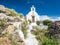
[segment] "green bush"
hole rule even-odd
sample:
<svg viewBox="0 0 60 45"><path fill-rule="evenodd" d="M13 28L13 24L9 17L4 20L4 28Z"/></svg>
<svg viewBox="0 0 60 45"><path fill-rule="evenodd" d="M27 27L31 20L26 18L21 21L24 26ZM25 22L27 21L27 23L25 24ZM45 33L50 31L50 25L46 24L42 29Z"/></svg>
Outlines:
<svg viewBox="0 0 60 45"><path fill-rule="evenodd" d="M28 24L26 19L22 24L21 27L22 32L23 31L25 39L27 36L27 29L29 28L27 24Z"/></svg>
<svg viewBox="0 0 60 45"><path fill-rule="evenodd" d="M40 21L36 21L36 24L39 25L40 25Z"/></svg>
<svg viewBox="0 0 60 45"><path fill-rule="evenodd" d="M24 34L25 39L27 36L27 31L26 33L27 29L25 25L22 25L21 27Z"/></svg>
<svg viewBox="0 0 60 45"><path fill-rule="evenodd" d="M5 24L6 23L2 20L0 20L0 26L4 26Z"/></svg>
<svg viewBox="0 0 60 45"><path fill-rule="evenodd" d="M51 20L44 20L43 23L45 25L50 26L52 22Z"/></svg>
<svg viewBox="0 0 60 45"><path fill-rule="evenodd" d="M23 14L21 13L19 14L20 18L23 18Z"/></svg>
<svg viewBox="0 0 60 45"><path fill-rule="evenodd" d="M45 38L42 44L43 45L58 45L58 42L55 40L47 38Z"/></svg>
<svg viewBox="0 0 60 45"><path fill-rule="evenodd" d="M37 40L39 41L39 45L58 45L58 42L54 39L55 38L51 39L45 36L45 33L49 32L46 30L38 30L34 31L31 33L35 35Z"/></svg>

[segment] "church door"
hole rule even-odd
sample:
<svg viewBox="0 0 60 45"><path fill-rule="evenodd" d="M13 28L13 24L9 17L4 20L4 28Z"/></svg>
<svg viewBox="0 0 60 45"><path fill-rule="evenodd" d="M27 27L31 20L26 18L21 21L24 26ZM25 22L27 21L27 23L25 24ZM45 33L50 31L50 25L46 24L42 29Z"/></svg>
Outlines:
<svg viewBox="0 0 60 45"><path fill-rule="evenodd" d="M35 22L35 16L32 16L32 22Z"/></svg>

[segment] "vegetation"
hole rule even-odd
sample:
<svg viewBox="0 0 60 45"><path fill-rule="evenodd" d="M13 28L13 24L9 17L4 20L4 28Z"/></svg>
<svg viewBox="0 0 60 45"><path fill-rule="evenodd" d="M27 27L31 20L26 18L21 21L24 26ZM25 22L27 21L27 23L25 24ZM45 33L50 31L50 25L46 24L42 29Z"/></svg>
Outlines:
<svg viewBox="0 0 60 45"><path fill-rule="evenodd" d="M36 36L36 39L39 41L39 45L59 45L56 39L56 37L58 37L60 35L60 27L59 27L60 25L59 26L54 23L52 24L52 21L51 20L45 20L43 22L43 24L49 26L48 30L43 29L44 30L34 29L34 31L32 31L32 34L34 34ZM13 35L11 34L11 36L7 34L9 34L9 32L6 31L3 36L5 36L6 37L7 35L10 36L9 38L10 38L10 40L12 42L12 45L17 45L17 41L15 39L18 39L18 42L23 42L22 40L19 40L20 39L20 36L19 39L17 37L18 34L16 34L16 37L15 34ZM23 31L24 37L26 38L27 37L27 31L29 27L28 27L28 21L29 21L29 23L31 23L31 21L29 20L27 21L26 19L24 19L25 21L21 24L21 29ZM21 13L20 14L17 14L17 12L14 9L8 9L7 7L6 10L9 11L11 13L9 16L17 16L18 15L20 16L20 18L23 18L23 14ZM4 19L4 20L0 20L0 27L2 27L6 25L6 20ZM0 41L1 43L4 42L5 40L3 40L4 37L1 39L1 37L0 37ZM36 21L36 23L37 25L40 25L40 21ZM14 31L17 29L17 27L14 27ZM17 17L16 20L21 21ZM12 38L12 36L15 36L15 37ZM14 38L16 38L14 39ZM0 11L1 12L1 11ZM0 35L1 35L1 34Z"/></svg>
<svg viewBox="0 0 60 45"><path fill-rule="evenodd" d="M47 38L45 38L43 43L41 44L44 45L58 45L58 42L55 40Z"/></svg>
<svg viewBox="0 0 60 45"><path fill-rule="evenodd" d="M19 14L13 9L9 9L7 8L5 9L11 13L9 16L17 16Z"/></svg>
<svg viewBox="0 0 60 45"><path fill-rule="evenodd" d="M30 25L31 23L30 19L29 21L28 19L29 23Z"/></svg>
<svg viewBox="0 0 60 45"><path fill-rule="evenodd" d="M0 26L4 26L5 25L5 21L1 20L0 21Z"/></svg>
<svg viewBox="0 0 60 45"><path fill-rule="evenodd" d="M36 24L39 25L40 25L40 21L36 21Z"/></svg>
<svg viewBox="0 0 60 45"><path fill-rule="evenodd" d="M58 45L58 41L57 43L56 39L52 38L51 39L45 35L48 31L46 30L37 30L32 32L34 33L32 34L36 35L37 40L39 41L39 45Z"/></svg>
<svg viewBox="0 0 60 45"><path fill-rule="evenodd" d="M10 34L8 38L10 39L8 40L11 40L12 45L17 45L17 44L12 37L12 34Z"/></svg>
<svg viewBox="0 0 60 45"><path fill-rule="evenodd" d="M23 18L23 14L21 13L19 14L20 18Z"/></svg>
<svg viewBox="0 0 60 45"><path fill-rule="evenodd" d="M14 26L14 31L17 30L17 27Z"/></svg>
<svg viewBox="0 0 60 45"><path fill-rule="evenodd" d="M27 36L27 29L29 28L27 24L28 24L27 20L26 20L22 23L21 28L23 32L24 34L25 39Z"/></svg>
<svg viewBox="0 0 60 45"><path fill-rule="evenodd" d="M52 22L51 20L44 20L43 23L45 25L50 26Z"/></svg>
<svg viewBox="0 0 60 45"><path fill-rule="evenodd" d="M17 44L14 40L10 40L12 41L12 45L17 45Z"/></svg>

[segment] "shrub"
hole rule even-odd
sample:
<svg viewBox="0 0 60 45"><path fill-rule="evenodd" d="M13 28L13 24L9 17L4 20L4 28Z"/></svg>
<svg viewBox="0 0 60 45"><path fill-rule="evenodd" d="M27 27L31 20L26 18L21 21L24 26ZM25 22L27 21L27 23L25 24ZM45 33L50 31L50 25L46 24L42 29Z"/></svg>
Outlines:
<svg viewBox="0 0 60 45"><path fill-rule="evenodd" d="M6 23L2 20L0 20L0 26L4 26L5 24Z"/></svg>
<svg viewBox="0 0 60 45"><path fill-rule="evenodd" d="M58 45L58 42L55 40L47 38L45 38L43 43L41 44L44 45Z"/></svg>
<svg viewBox="0 0 60 45"><path fill-rule="evenodd" d="M28 19L29 23L30 25L31 23L30 19L29 21Z"/></svg>
<svg viewBox="0 0 60 45"><path fill-rule="evenodd" d="M17 30L17 27L14 27L14 31Z"/></svg>
<svg viewBox="0 0 60 45"><path fill-rule="evenodd" d="M45 34L49 31L45 30L39 30L31 32L37 37L35 38L39 41L39 45L58 45L58 42L53 38L51 39L45 36Z"/></svg>
<svg viewBox="0 0 60 45"><path fill-rule="evenodd" d="M9 9L7 8L5 9L11 13L9 16L17 16L18 15L16 11L13 9Z"/></svg>
<svg viewBox="0 0 60 45"><path fill-rule="evenodd" d="M44 20L43 23L45 25L50 26L52 22L51 20Z"/></svg>
<svg viewBox="0 0 60 45"><path fill-rule="evenodd" d="M20 18L23 18L23 14L21 13L19 14Z"/></svg>
<svg viewBox="0 0 60 45"><path fill-rule="evenodd" d="M39 25L40 25L40 21L36 21L36 24Z"/></svg>
<svg viewBox="0 0 60 45"><path fill-rule="evenodd" d="M25 39L27 36L27 29L29 28L27 24L27 20L26 20L22 23L21 28L23 32L24 34Z"/></svg>

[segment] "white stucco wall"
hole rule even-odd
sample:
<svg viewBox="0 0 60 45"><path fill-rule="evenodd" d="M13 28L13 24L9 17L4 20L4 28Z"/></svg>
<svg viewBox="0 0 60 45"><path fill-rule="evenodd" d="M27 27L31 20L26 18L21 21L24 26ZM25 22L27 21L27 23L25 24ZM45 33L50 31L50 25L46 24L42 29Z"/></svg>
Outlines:
<svg viewBox="0 0 60 45"><path fill-rule="evenodd" d="M31 10L26 16L27 20L31 20L32 22L32 15L36 16L35 17L35 21L40 21L40 17L36 11L35 10L35 6L34 8L32 5ZM34 10L33 11L33 9L34 9Z"/></svg>

